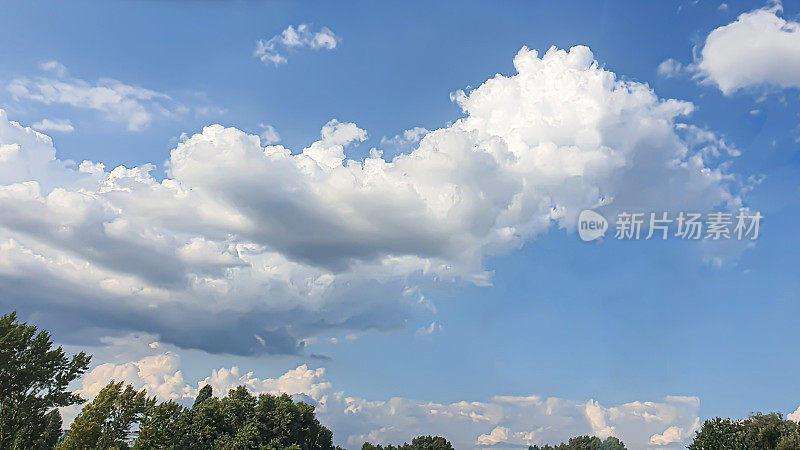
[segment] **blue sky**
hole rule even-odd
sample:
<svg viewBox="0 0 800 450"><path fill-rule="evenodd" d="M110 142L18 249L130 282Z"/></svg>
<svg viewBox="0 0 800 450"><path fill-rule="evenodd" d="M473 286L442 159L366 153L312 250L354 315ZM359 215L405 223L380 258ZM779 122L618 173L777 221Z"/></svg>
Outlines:
<svg viewBox="0 0 800 450"><path fill-rule="evenodd" d="M452 406L462 401L501 404L492 397L537 395L564 400L567 420L550 423L526 410L503 410L513 418L471 424L436 422L460 448L481 444L520 447L582 433L621 435L632 448L678 448L690 440L696 417L745 416L751 411L794 412L800 403L796 352L798 305L799 118L800 52L781 54L769 39L786 39L786 49L800 49L797 3L701 2L416 2L292 3L254 2L5 2L0 22L0 105L9 119L49 134L58 159L35 167L37 157L27 155L22 167L0 158L0 184L7 187L36 180L49 213L19 220L12 211L34 211L26 203L4 204L0 252L23 248L53 263L40 268L6 253L0 276L0 305L50 329L68 349L90 348L106 370L92 373L97 384L113 375L180 400L215 370L235 366L259 379L275 379L305 363L313 387L325 382L352 397L374 401L403 398L407 422L373 411L371 420L323 412L340 444L356 448L366 438L391 442L413 437L423 401ZM604 119L597 121L603 145L638 141L619 173L590 168L535 187L567 213L544 224L520 218L511 244L477 231L484 207L432 217L406 208L401 186L374 186L375 198L337 191L341 183L308 181L285 168L248 173L260 164L241 136L262 134L268 124L279 134L279 144L297 157L317 141L327 158L342 145L347 159L363 162L376 147L386 160L428 145L445 146L454 129L493 134L513 146L513 140L487 125L496 109L529 125L588 113L581 98L537 109L524 97L506 112L503 97L479 87L498 73L509 80L518 72L513 60L523 46L539 52L524 61L547 61L528 90L557 89L564 74L614 73L618 83L634 83L658 99L676 99L693 104L691 115L671 114L664 129L656 106L621 93L632 114L616 115L612 101L590 99ZM581 242L574 231L574 213L592 206L590 189L577 199L567 187L596 180L600 192L617 196L605 212L627 207L648 211L737 209L737 202L766 216L753 248L671 240ZM484 166L457 165L450 184L433 185L443 196L482 190L475 202L506 195L517 168L494 179ZM721 155L703 155L704 168L725 177L699 188L701 172L668 173L658 158L678 144L696 155L713 146ZM142 365L163 356L190 388L163 386L141 376ZM74 93L46 101L36 98L58 83L71 89L103 86L132 97L100 100ZM30 134L2 124L0 145L17 145L30 155L40 151ZM288 285L231 274L259 264L290 275ZM569 56L544 56L550 47L567 50L576 45L587 45L598 67L568 62ZM134 168L153 163L150 180L140 172L108 193L114 167ZM334 44L280 41L281 32L305 24L309 39L332 35ZM258 41L272 39L285 64L260 61L254 54ZM171 180L202 197L162 198L158 187ZM633 421L642 408L658 417L650 432ZM378 230L366 234L358 225L339 228L338 220L349 221L355 224L374 220ZM387 269L389 262L449 268L424 270ZM275 382L275 389L294 390L319 403L321 394ZM751 53L730 52L743 36L755 43ZM779 35L756 19L788 21ZM605 407L598 423L585 405L590 399ZM547 141L534 127L521 135L527 143ZM83 160L105 164L102 171L76 171ZM409 162L403 176L431 182ZM437 219L455 232L442 245ZM104 292L111 286L139 285L126 294ZM211 123L233 128L230 134L202 129ZM399 138L414 126L424 128L414 140ZM554 142L586 131L563 128ZM87 198L47 196L59 188ZM543 164L525 183L554 170ZM95 200L78 219L67 214ZM126 182L150 185L141 195ZM265 350L253 350L252 329ZM228 293L204 295L224 283ZM641 119L641 135L626 125ZM63 125L58 129L41 124L45 118ZM204 213L225 216L205 223ZM457 90L471 96L459 105ZM319 201L306 210L301 199ZM439 203L427 196L428 212ZM695 127L676 132L675 123Z"/></svg>

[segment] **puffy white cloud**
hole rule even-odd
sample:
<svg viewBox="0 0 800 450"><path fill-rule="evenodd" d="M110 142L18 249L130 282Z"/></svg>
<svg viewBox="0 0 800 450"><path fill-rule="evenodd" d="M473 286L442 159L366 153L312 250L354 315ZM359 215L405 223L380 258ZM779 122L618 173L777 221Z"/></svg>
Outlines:
<svg viewBox="0 0 800 450"><path fill-rule="evenodd" d="M326 27L322 27L319 31L313 32L308 24L302 24L296 27L289 26L279 34L268 39L264 39L257 41L256 48L253 55L265 63L272 63L276 66L287 63L287 59L281 52L288 49L303 48L332 50L337 46L339 39L331 30Z"/></svg>
<svg viewBox="0 0 800 450"><path fill-rule="evenodd" d="M139 360L122 364L107 363L99 365L83 377L81 389L77 391L83 398L88 399L94 398L104 386L108 384L111 380L124 381L138 389L145 389L149 394L157 396L161 401L190 399L196 397L196 391L186 384L180 366L180 357L174 353L168 352L162 354L147 356Z"/></svg>
<svg viewBox="0 0 800 450"><path fill-rule="evenodd" d="M210 384L216 396L225 395L229 389L244 385L253 393L289 394L316 407L317 415L321 422L332 429L336 442L349 448L359 448L364 441L376 443L399 443L421 434L445 435L457 448L474 448L499 447L526 448L530 445L559 442L575 435L596 435L602 438L612 435L621 438L631 449L656 448L679 448L688 443L699 423L697 415L699 400L694 397L667 397L659 402L632 402L606 408L593 400L581 401L535 396L496 396L486 401L463 401L451 403L427 402L401 398L374 401L352 396L337 390L325 377L324 368L313 369L302 365L276 378L260 379L251 372L243 374L238 367L219 369L193 386L182 377L179 357L173 352L147 356L137 361L119 364L108 363L98 366L84 377L79 393L90 399L110 380L124 381L155 395L162 400L171 399L190 404L200 387Z"/></svg>
<svg viewBox="0 0 800 450"><path fill-rule="evenodd" d="M7 197L16 191L21 196L23 191L36 190L40 188L49 191L61 185L71 186L81 177L68 167L69 163L61 161L56 159L56 152L50 137L9 120L4 110L0 109L0 184Z"/></svg>
<svg viewBox="0 0 800 450"><path fill-rule="evenodd" d="M493 429L490 433L478 436L476 444L479 446L499 446L526 447L536 444L535 436L535 432L512 432L508 427L498 426ZM542 431L541 427L537 431Z"/></svg>
<svg viewBox="0 0 800 450"><path fill-rule="evenodd" d="M259 379L251 372L240 374L239 368L235 366L229 369L223 368L213 371L211 375L198 383L197 388L201 388L206 385L211 385L215 393L220 396L239 386L245 386L251 391L257 393L266 393L277 395L284 393L292 395L304 395L316 399L321 399L330 393L332 389L332 384L324 380L325 369L309 369L305 364L289 371L275 379Z"/></svg>
<svg viewBox="0 0 800 450"><path fill-rule="evenodd" d="M700 430L700 421L698 416L692 425L688 427L672 426L668 428L662 433L651 436L650 441L651 445L664 447L674 444L680 444L692 440L696 432Z"/></svg>
<svg viewBox="0 0 800 450"><path fill-rule="evenodd" d="M408 139L421 137L413 150L385 160L377 148L364 160L347 159L346 147L365 140L368 133L354 124L332 120L321 129L320 139L295 152L234 128L211 125L175 146L168 162L168 177L158 181L151 173L153 166L107 168L85 160L76 169L57 159L50 138L11 121L0 111L0 298L22 310L40 311L42 324L63 334L88 325L156 334L160 341L209 351L240 354L300 352L306 339L325 332L354 332L366 329L386 330L404 326L411 315L434 308L419 294L432 284L463 280L482 285L491 284L491 273L483 266L484 256L510 251L554 226L572 230L579 210L597 206L610 217L618 210L677 211L739 206L741 193L723 167L730 154L714 134L678 121L692 110L691 103L659 99L647 85L621 80L595 62L588 47L573 47L569 52L553 48L543 55L524 47L514 59L517 75L496 76L474 90L454 95L465 115L450 126L428 132L418 130ZM73 320L66 331L57 324Z"/></svg>
<svg viewBox="0 0 800 450"><path fill-rule="evenodd" d="M74 127L69 120L65 119L58 119L52 120L46 118L42 120L33 124L33 128L39 131L45 132L50 131L66 133L74 132Z"/></svg>
<svg viewBox="0 0 800 450"><path fill-rule="evenodd" d="M742 14L733 22L712 31L708 36L700 53L700 58L695 64L695 69L705 82L715 84L724 94L730 94L744 88L764 85L775 86L782 88L800 87L800 23L781 18L782 8L780 2L771 6Z"/></svg>
<svg viewBox="0 0 800 450"><path fill-rule="evenodd" d="M800 422L800 407L798 407L794 412L787 415L787 419L795 421Z"/></svg>

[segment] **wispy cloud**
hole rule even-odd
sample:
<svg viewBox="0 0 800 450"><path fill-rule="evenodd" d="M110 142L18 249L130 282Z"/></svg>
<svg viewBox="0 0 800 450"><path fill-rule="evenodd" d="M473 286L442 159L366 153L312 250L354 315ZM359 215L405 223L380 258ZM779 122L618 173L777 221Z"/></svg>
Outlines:
<svg viewBox="0 0 800 450"><path fill-rule="evenodd" d="M105 120L124 124L129 131L140 131L147 128L154 120L176 118L193 110L165 93L129 84L110 78L101 78L96 81L89 81L68 76L68 71L64 65L56 61L48 61L40 65L40 69L47 74L36 77L19 77L12 80L6 88L16 101L32 101L50 105L66 105L76 108L92 110L101 112ZM59 125L52 121L42 120L40 130L68 131L63 122ZM202 105L194 108L196 115L203 115L210 110L225 113L222 109L207 105Z"/></svg>
<svg viewBox="0 0 800 450"><path fill-rule="evenodd" d="M398 134L390 138L386 136L382 137L379 144L381 148L387 149L391 149L399 151L407 151L413 148L424 136L430 132L430 131L422 127L416 127L405 130L402 134Z"/></svg>
<svg viewBox="0 0 800 450"><path fill-rule="evenodd" d="M52 120L46 118L42 120L33 124L33 128L39 131L45 132L49 131L65 133L69 133L74 131L74 127L70 121L66 119L58 119Z"/></svg>
<svg viewBox="0 0 800 450"><path fill-rule="evenodd" d="M65 66L59 62L54 60L52 61L48 61L40 64L40 68L44 71L52 72L59 77L63 77L67 74L67 70Z"/></svg>
<svg viewBox="0 0 800 450"><path fill-rule="evenodd" d="M287 63L287 59L282 53L290 49L310 48L316 50L322 49L329 50L336 48L339 39L328 27L322 27L319 31L313 32L308 24L302 24L296 27L290 26L278 34L269 39L263 39L258 41L253 55L266 64L272 63L276 66Z"/></svg>
<svg viewBox="0 0 800 450"><path fill-rule="evenodd" d="M416 331L415 336L418 337L428 336L433 334L438 331L442 331L443 327L435 321L433 321L426 327L421 327Z"/></svg>

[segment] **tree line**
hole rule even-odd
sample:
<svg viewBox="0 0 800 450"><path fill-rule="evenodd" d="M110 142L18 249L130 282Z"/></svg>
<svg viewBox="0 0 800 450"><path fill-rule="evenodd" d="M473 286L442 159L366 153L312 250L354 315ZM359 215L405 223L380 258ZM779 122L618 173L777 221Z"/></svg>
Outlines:
<svg viewBox="0 0 800 450"><path fill-rule="evenodd" d="M85 405L65 433L58 408L85 403L84 399L69 390L69 385L87 371L92 356L81 352L67 357L61 346L55 348L49 332L23 322L13 312L0 317L0 450L116 450L131 449L205 450L342 450L333 444L333 433L317 420L313 405L294 401L290 395L251 394L243 385L232 389L223 398L215 397L210 385L202 387L190 408L173 401L158 402L157 398L122 382L112 381L102 389L94 399ZM777 413L752 415L743 421L717 418L705 421L688 448L692 450L779 450L800 449L800 426ZM530 446L528 450L626 450L625 444L613 436L602 440L593 436L578 436L558 445ZM361 450L453 450L451 443L441 436L420 436L405 444L384 446L365 442Z"/></svg>
<svg viewBox="0 0 800 450"><path fill-rule="evenodd" d="M541 447L537 445L530 446L528 450L626 450L625 445L617 438L612 436L607 437L604 441L595 436L579 436L569 439L568 443L563 443L553 446L549 445L545 445Z"/></svg>

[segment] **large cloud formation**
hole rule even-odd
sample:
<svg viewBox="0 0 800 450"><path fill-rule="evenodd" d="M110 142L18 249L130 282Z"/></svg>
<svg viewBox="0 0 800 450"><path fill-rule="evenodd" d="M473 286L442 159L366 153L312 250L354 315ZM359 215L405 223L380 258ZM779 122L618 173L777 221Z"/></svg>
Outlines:
<svg viewBox="0 0 800 450"><path fill-rule="evenodd" d="M725 94L730 94L744 88L767 85L776 86L781 88L800 87L800 23L786 20L780 16L783 6L778 2L771 6L741 14L736 21L713 30L707 37L698 60L694 65L694 69L706 82L714 84ZM668 71L670 66L664 66L664 70Z"/></svg>
<svg viewBox="0 0 800 450"><path fill-rule="evenodd" d="M684 133L694 128L677 122L692 111L691 103L661 99L645 84L621 80L598 64L588 48L579 46L566 51L552 48L543 55L524 47L514 58L515 76L497 75L474 90L454 95L465 114L450 126L425 133L414 149L387 161L376 148L363 160L347 159L345 147L365 140L368 134L354 124L332 120L322 128L320 139L299 151L262 143L258 136L212 124L179 144L170 154L166 179L152 176L153 165L108 170L101 164L85 161L75 167L57 158L50 138L9 120L0 110L0 299L9 307L38 314L38 323L85 339L89 329L135 330L158 334L162 340L182 347L237 354L302 352L302 339L319 333L401 328L420 306L420 293L427 285L462 280L486 286L492 275L483 265L484 256L510 251L551 227L572 228L579 210L590 207L652 211L705 210L740 205L739 194L721 165Z"/></svg>
<svg viewBox="0 0 800 450"><path fill-rule="evenodd" d="M699 428L698 408L699 400L695 397L669 396L658 402L630 402L607 408L593 400L578 401L536 396L496 396L487 401L463 401L452 403L425 402L403 398L376 401L350 396L336 389L326 378L324 368L312 369L302 365L276 378L260 379L251 372L243 374L238 367L214 369L209 377L194 383L187 382L180 368L180 356L173 352L156 351L140 359L122 364L106 363L98 366L84 377L79 394L90 400L111 380L123 381L158 397L161 401L173 400L189 405L201 386L211 385L216 396L224 396L228 390L244 384L253 393L289 394L316 407L317 415L321 422L332 429L337 443L348 448L359 448L363 442L384 443L399 443L421 434L445 435L457 448L526 448L530 445L559 442L576 435L618 436L632 449L677 449L688 443ZM63 411L69 421L75 414L75 407Z"/></svg>

